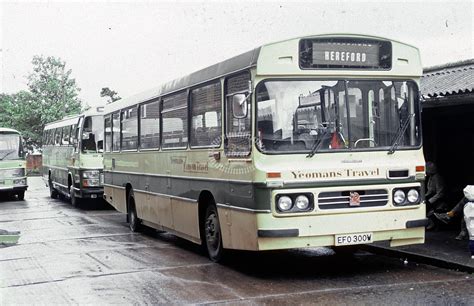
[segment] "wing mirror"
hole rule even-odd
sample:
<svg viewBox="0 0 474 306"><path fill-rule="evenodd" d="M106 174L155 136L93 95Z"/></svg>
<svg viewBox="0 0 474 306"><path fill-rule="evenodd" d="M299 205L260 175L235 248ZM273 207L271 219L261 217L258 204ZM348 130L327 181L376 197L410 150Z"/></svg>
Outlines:
<svg viewBox="0 0 474 306"><path fill-rule="evenodd" d="M243 93L239 93L230 96L232 108L232 113L234 118L238 119L242 119L247 117L248 113L248 100L250 96Z"/></svg>

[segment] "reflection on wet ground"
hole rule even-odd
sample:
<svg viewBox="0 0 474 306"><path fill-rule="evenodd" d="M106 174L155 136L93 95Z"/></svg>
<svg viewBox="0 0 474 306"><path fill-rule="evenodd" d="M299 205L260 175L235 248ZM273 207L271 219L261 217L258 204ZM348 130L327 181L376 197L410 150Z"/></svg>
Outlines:
<svg viewBox="0 0 474 306"><path fill-rule="evenodd" d="M111 209L73 208L67 202L48 198L48 190L38 181L29 179L31 188L26 195L26 201L14 201L0 202L0 229L21 231L21 237L17 245L0 249L0 304L37 303L92 303L96 304L137 303L270 303L274 304L305 303L339 304L344 303L378 303L382 300L388 303L456 303L467 304L474 299L473 282L469 274L446 270L391 258L360 252L353 256L337 256L331 249L321 248L263 252L231 251L223 264L216 264L209 261L199 246L165 233L158 233L151 229L142 234L130 233L125 222L125 216Z"/></svg>

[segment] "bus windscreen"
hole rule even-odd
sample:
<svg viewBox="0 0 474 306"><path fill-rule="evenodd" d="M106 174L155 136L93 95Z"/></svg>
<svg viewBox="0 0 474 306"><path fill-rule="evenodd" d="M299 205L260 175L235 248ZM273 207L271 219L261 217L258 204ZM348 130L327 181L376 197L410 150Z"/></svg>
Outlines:
<svg viewBox="0 0 474 306"><path fill-rule="evenodd" d="M90 116L85 118L82 133L82 153L103 153L103 116Z"/></svg>
<svg viewBox="0 0 474 306"><path fill-rule="evenodd" d="M415 83L410 81L348 80L323 81L319 80L301 80L299 81L265 81L257 87L257 135L259 149L264 152L275 153L295 152L313 154L312 151L357 150L388 150L399 137L399 148L415 148L420 146L421 139L417 87Z"/></svg>
<svg viewBox="0 0 474 306"><path fill-rule="evenodd" d="M19 159L20 157L20 137L18 134L10 133L0 133L0 160L12 160Z"/></svg>

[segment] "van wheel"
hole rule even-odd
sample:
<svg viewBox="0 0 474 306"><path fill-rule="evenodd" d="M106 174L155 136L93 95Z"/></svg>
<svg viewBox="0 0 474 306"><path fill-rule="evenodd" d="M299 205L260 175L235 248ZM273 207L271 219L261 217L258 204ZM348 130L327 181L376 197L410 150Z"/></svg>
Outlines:
<svg viewBox="0 0 474 306"><path fill-rule="evenodd" d="M208 205L205 216L204 225L205 244L209 258L214 262L218 262L222 260L224 252L222 244L222 238L219 220L218 217L217 210L215 205Z"/></svg>
<svg viewBox="0 0 474 306"><path fill-rule="evenodd" d="M48 182L50 194L50 197L53 199L57 199L58 195L58 194L57 190L54 189L51 178L50 178Z"/></svg>
<svg viewBox="0 0 474 306"><path fill-rule="evenodd" d="M77 198L74 193L74 188L72 184L69 189L69 192L71 204L74 207L78 207L80 204L80 198Z"/></svg>
<svg viewBox="0 0 474 306"><path fill-rule="evenodd" d="M25 191L21 191L17 193L18 199L18 200L23 201L24 199Z"/></svg>
<svg viewBox="0 0 474 306"><path fill-rule="evenodd" d="M129 227L132 232L140 232L142 228L141 220L138 217L135 206L135 202L134 198L133 191L131 190L128 197L128 215Z"/></svg>

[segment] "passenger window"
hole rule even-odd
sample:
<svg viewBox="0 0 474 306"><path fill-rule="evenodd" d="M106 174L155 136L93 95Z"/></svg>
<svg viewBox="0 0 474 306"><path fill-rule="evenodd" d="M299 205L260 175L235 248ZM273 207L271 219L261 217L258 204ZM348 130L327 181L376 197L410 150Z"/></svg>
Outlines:
<svg viewBox="0 0 474 306"><path fill-rule="evenodd" d="M136 150L138 147L138 110L136 106L132 108L128 109L122 111L121 126L121 146L122 150Z"/></svg>
<svg viewBox="0 0 474 306"><path fill-rule="evenodd" d="M62 134L62 145L67 146L69 145L69 141L70 133L71 126L65 126L67 127L63 127Z"/></svg>
<svg viewBox="0 0 474 306"><path fill-rule="evenodd" d="M159 148L160 142L160 125L159 121L160 111L160 101L148 103L140 106L140 148L145 149L155 148Z"/></svg>
<svg viewBox="0 0 474 306"><path fill-rule="evenodd" d="M163 99L162 122L163 126L162 137L163 138L162 145L163 148L186 148L188 142L187 129L187 92L182 92L177 94L166 97Z"/></svg>
<svg viewBox="0 0 474 306"><path fill-rule="evenodd" d="M113 151L120 151L120 113L117 112L117 113L112 114L112 133L113 147L112 145Z"/></svg>
<svg viewBox="0 0 474 306"><path fill-rule="evenodd" d="M250 74L246 72L233 77L231 77L226 79L226 85L225 89L226 95L226 120L225 143L225 153L227 156L240 157L244 157L249 155L251 151L251 99L247 99L247 115L243 118L236 118L232 112L232 95L239 93L249 94L249 88Z"/></svg>
<svg viewBox="0 0 474 306"><path fill-rule="evenodd" d="M105 152L111 152L112 150L112 125L111 118L110 116L106 116L104 120L105 136Z"/></svg>
<svg viewBox="0 0 474 306"><path fill-rule="evenodd" d="M62 132L62 128L56 128L55 131L55 145L61 145L61 138Z"/></svg>
<svg viewBox="0 0 474 306"><path fill-rule="evenodd" d="M221 143L221 112L221 85L219 80L219 82L195 89L191 91L192 124L191 129L191 147L219 147Z"/></svg>
<svg viewBox="0 0 474 306"><path fill-rule="evenodd" d="M54 141L54 130L49 130L47 131L47 135L46 144L49 145L53 145Z"/></svg>
<svg viewBox="0 0 474 306"><path fill-rule="evenodd" d="M70 131L70 135L69 142L71 145L74 144L74 140L76 139L76 131L77 125L75 124L73 125L72 126Z"/></svg>

